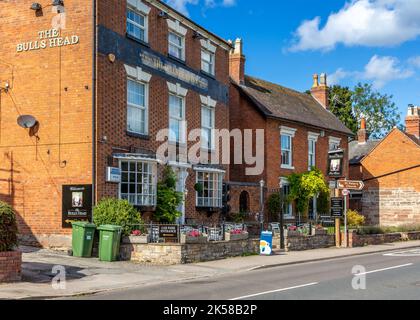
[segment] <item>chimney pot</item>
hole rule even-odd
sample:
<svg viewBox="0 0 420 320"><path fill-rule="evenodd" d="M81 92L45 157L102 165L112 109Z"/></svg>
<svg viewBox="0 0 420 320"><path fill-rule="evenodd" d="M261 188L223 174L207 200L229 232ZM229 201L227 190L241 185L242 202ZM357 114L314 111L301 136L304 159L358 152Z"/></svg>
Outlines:
<svg viewBox="0 0 420 320"><path fill-rule="evenodd" d="M324 108L328 110L329 108L329 90L327 84L327 76L324 72L322 75L321 73L321 85L319 85L319 78L318 74L314 74L313 77L313 85L311 90L311 94Z"/></svg>
<svg viewBox="0 0 420 320"><path fill-rule="evenodd" d="M318 74L314 74L313 77L313 86L311 87L315 88L319 86L319 81Z"/></svg>

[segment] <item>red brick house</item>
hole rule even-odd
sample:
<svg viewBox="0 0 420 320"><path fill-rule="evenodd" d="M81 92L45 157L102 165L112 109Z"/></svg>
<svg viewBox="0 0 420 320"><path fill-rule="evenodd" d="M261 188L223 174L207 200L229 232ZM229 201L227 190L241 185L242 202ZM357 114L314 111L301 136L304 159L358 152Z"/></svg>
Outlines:
<svg viewBox="0 0 420 320"><path fill-rule="evenodd" d="M366 129L366 120L362 121L361 128L358 135L358 140L350 143L350 179L364 180L365 186L364 192L355 192L351 193L350 207L361 212L367 219L367 224L390 226L409 224L420 224L420 107L409 105L405 132L395 128L382 140L375 141L369 140L369 135Z"/></svg>
<svg viewBox="0 0 420 320"><path fill-rule="evenodd" d="M34 5L32 0L2 1L0 84L1 121L0 128L0 198L12 204L18 214L21 234L26 243L55 247L68 247L70 238L69 220L90 218L93 204L105 197L116 197L128 200L147 216L152 215L156 204L156 188L163 166L156 152L163 142L156 139L161 129L170 128L168 145L176 151L169 164L178 174L178 190L185 193L185 201L179 209L183 214L180 222L205 221L219 221L222 204L222 183L229 180L229 165L210 166L191 163L182 156L194 144L186 138L193 129L198 129L202 136L201 155L215 156L213 129L229 129L228 95L229 91L229 58L230 44L171 8L162 1L143 0L65 0L64 6ZM195 192L195 183L201 183L204 187L202 192ZM32 125L30 130L21 126ZM32 117L21 118L24 114Z"/></svg>
<svg viewBox="0 0 420 320"><path fill-rule="evenodd" d="M238 128L243 131L251 128L264 130L264 169L260 175L247 175L245 165L230 165L232 191L231 206L233 212L239 212L243 207L252 212L259 212L259 182L263 180L268 191L279 189L280 180L283 180L283 193L288 194L287 177L293 173L307 172L313 166L318 167L325 175L328 167L328 151L336 149L342 149L348 152L348 140L353 133L329 111L327 80L325 74L320 77L315 74L311 95L293 90L273 83L245 75L245 57L242 50L242 41L237 39L230 56L230 74L232 82L230 90L230 124L231 130ZM284 207L285 217L288 221L294 221L297 217L295 207L291 204ZM315 198L310 205L310 218L317 218L317 206ZM345 160L343 176L348 176L348 164ZM244 205L246 198L250 203Z"/></svg>

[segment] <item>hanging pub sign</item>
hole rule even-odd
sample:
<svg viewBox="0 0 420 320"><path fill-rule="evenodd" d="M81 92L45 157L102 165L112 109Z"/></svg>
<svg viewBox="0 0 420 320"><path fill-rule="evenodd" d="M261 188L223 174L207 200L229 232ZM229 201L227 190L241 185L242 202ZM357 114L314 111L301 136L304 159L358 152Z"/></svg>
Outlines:
<svg viewBox="0 0 420 320"><path fill-rule="evenodd" d="M92 185L63 185L62 196L62 228L72 228L71 222L76 221L91 221L92 217Z"/></svg>
<svg viewBox="0 0 420 320"><path fill-rule="evenodd" d="M343 176L344 155L344 150L339 149L339 150L330 151L328 155L328 175L331 177L339 178Z"/></svg>

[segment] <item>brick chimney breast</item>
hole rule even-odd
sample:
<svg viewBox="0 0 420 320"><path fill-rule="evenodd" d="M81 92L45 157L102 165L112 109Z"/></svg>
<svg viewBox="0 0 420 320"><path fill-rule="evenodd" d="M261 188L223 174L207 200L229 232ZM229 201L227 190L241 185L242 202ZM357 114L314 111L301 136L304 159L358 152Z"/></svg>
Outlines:
<svg viewBox="0 0 420 320"><path fill-rule="evenodd" d="M408 110L408 114L406 118L406 133L414 136L420 139L420 106L409 105Z"/></svg>
<svg viewBox="0 0 420 320"><path fill-rule="evenodd" d="M243 51L243 43L242 39L237 38L233 44L233 48L230 53L229 58L229 73L232 80L239 84L245 84L245 64L246 60Z"/></svg>
<svg viewBox="0 0 420 320"><path fill-rule="evenodd" d="M366 120L367 119L363 118L361 120L360 128L357 135L358 135L358 143L361 144L365 143L368 141L369 137L368 130L367 132Z"/></svg>
<svg viewBox="0 0 420 320"><path fill-rule="evenodd" d="M327 75L324 73L319 76L316 73L313 77L313 85L311 90L311 94L325 109L329 110L329 92L327 82Z"/></svg>

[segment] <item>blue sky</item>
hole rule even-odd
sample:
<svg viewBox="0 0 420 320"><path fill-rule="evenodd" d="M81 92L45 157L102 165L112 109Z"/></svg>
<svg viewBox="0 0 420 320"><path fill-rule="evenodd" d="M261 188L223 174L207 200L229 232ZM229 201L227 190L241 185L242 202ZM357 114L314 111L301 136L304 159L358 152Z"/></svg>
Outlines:
<svg viewBox="0 0 420 320"><path fill-rule="evenodd" d="M393 95L404 120L409 102L420 106L420 0L325 0L319 1L297 0L166 0L171 4L211 31L226 39L242 38L247 59L246 73L301 91L309 89L312 83L312 74L326 72L333 83L351 86L360 81L374 84L375 88L381 92Z"/></svg>

